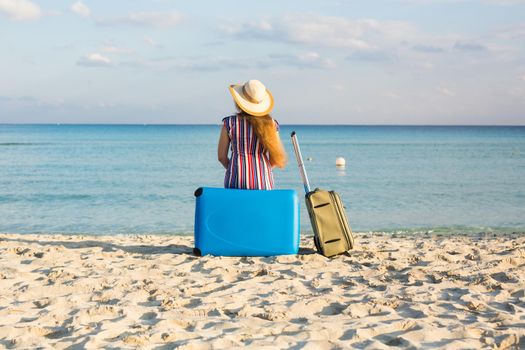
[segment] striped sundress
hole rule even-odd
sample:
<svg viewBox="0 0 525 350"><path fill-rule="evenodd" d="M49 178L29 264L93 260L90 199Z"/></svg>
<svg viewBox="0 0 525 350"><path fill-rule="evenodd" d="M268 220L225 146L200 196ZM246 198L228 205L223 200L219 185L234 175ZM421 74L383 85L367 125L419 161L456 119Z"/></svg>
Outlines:
<svg viewBox="0 0 525 350"><path fill-rule="evenodd" d="M225 175L224 184L224 188L251 189L269 190L273 189L274 182L272 169L267 152L257 138L251 125L245 118L234 115L223 119L223 123L228 133L231 143L231 153L230 162ZM275 120L276 127L278 131L279 125Z"/></svg>

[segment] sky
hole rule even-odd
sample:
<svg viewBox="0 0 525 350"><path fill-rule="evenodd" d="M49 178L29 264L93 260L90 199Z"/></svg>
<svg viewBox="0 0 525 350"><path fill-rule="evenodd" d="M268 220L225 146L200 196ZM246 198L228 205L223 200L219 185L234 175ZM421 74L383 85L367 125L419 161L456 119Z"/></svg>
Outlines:
<svg viewBox="0 0 525 350"><path fill-rule="evenodd" d="M260 79L274 95L275 107L272 115L282 124L396 124L525 125L525 0L379 0L375 1L331 0L202 1L196 0L102 0L92 1L36 0L0 0L0 123L75 123L218 124L222 118L234 112L233 101L228 91L229 84Z"/></svg>

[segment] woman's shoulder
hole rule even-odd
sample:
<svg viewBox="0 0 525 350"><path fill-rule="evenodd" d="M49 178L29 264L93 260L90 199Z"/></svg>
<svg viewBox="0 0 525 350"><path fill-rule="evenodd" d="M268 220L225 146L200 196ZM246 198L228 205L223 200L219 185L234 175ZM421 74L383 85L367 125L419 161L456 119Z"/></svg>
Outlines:
<svg viewBox="0 0 525 350"><path fill-rule="evenodd" d="M225 117L222 119L222 123L223 127L225 127L228 132L229 134L231 130L233 128L235 128L236 120L237 116L236 115L232 115L230 116Z"/></svg>
<svg viewBox="0 0 525 350"><path fill-rule="evenodd" d="M279 132L280 126L279 122L275 119L272 118L273 119L277 132L278 130Z"/></svg>
<svg viewBox="0 0 525 350"><path fill-rule="evenodd" d="M233 120L238 116L235 115L229 115L231 116L224 117L222 120L223 123L228 121Z"/></svg>

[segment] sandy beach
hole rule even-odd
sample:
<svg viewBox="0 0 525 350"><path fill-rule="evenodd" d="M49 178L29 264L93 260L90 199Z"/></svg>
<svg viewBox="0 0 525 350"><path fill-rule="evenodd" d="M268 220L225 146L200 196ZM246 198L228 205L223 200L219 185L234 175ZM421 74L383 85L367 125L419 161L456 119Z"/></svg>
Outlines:
<svg viewBox="0 0 525 350"><path fill-rule="evenodd" d="M300 255L271 257L197 257L192 254L193 238L177 236L80 236L0 234L0 348L39 348L76 349L89 348L204 349L242 348L323 349L359 348L364 349L405 348L490 349L525 348L525 234L482 234L451 236L425 234L411 235L356 234L358 246L350 255L329 259L315 253L311 239L302 239Z"/></svg>

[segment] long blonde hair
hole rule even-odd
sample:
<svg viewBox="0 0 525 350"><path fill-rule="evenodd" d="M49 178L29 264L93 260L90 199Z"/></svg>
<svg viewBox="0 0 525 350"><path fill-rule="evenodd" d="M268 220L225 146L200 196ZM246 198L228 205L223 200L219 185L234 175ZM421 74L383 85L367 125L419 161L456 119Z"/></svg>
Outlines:
<svg viewBox="0 0 525 350"><path fill-rule="evenodd" d="M268 153L271 166L276 166L280 168L284 168L287 162L287 156L279 136L276 129L276 126L273 119L270 115L260 116L252 116L238 109L237 117L246 118L251 125L258 139L262 144L264 148Z"/></svg>

